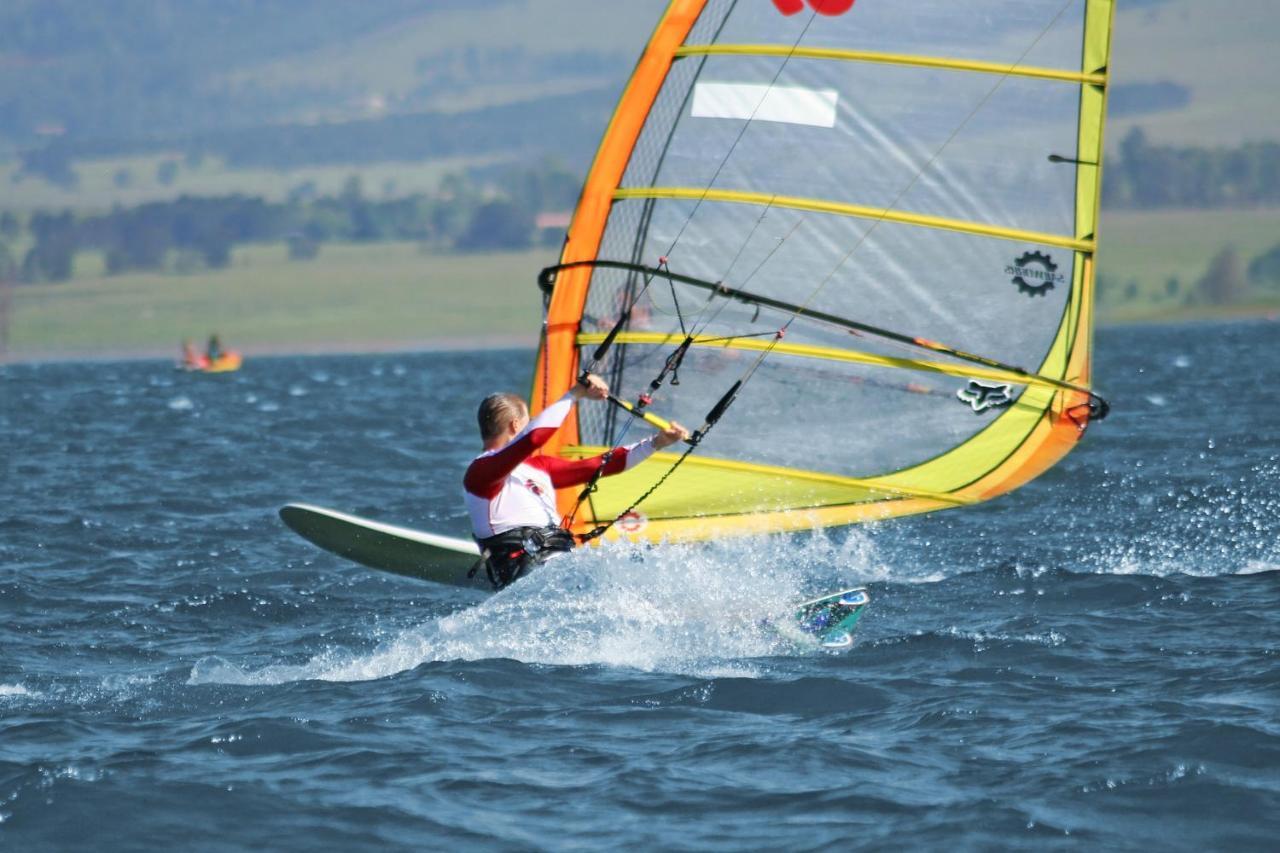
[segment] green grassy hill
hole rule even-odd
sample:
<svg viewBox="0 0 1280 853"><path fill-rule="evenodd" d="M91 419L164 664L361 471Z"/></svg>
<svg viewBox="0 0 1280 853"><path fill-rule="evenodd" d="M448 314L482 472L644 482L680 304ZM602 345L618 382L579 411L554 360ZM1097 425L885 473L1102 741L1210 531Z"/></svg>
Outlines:
<svg viewBox="0 0 1280 853"><path fill-rule="evenodd" d="M1280 110L1276 109L1275 81L1280 77L1280 5L1273 0L1234 0L1218 3L1183 0L1126 8L1126 0L1118 0L1112 71L1116 85L1170 82L1189 90L1190 101L1175 109L1112 118L1108 138L1117 142L1132 126L1141 125L1152 139L1163 144L1207 146L1234 146L1246 141L1280 141Z"/></svg>
<svg viewBox="0 0 1280 853"><path fill-rule="evenodd" d="M81 256L75 280L57 285L17 286L12 293L9 356L16 359L83 358L107 353L137 355L176 355L180 338L201 339L218 330L228 346L254 352L399 348L442 346L532 345L538 332L540 297L535 281L536 272L556 258L547 250L477 255L425 254L413 243L326 246L317 259L307 262L289 261L284 245L247 247L236 251L230 269L183 276L139 274L103 278L101 258Z"/></svg>
<svg viewBox="0 0 1280 853"><path fill-rule="evenodd" d="M231 83L284 93L300 87L333 87L359 94L372 109L410 102L417 109L459 110L510 103L553 94L572 93L626 78L667 0L628 0L624 3L581 0L518 0L482 9L458 8L410 17L392 26L313 51L237 71L227 77Z"/></svg>
<svg viewBox="0 0 1280 853"><path fill-rule="evenodd" d="M1103 322L1155 321L1224 314L1280 311L1280 288L1254 284L1242 304L1217 308L1205 305L1186 306L1186 296L1206 271L1211 259L1228 245L1235 248L1244 264L1280 243L1280 210L1225 211L1103 211L1097 266L1105 284L1099 315Z"/></svg>

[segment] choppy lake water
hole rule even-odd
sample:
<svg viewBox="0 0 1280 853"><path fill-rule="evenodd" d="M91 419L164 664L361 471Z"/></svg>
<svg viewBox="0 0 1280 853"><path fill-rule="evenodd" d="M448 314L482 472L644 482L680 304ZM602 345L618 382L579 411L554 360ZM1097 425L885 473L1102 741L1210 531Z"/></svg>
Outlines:
<svg viewBox="0 0 1280 853"><path fill-rule="evenodd" d="M159 362L0 366L0 849L253 850L504 848L535 849L715 849L942 848L1275 849L1280 817L1280 325L1256 323L1103 330L1096 373L1115 410L1063 464L1025 488L988 505L827 534L654 551L575 554L493 598L382 575L317 551L279 524L276 508L297 499L439 532L464 532L457 480L474 450L472 410L482 392L527 385L527 351L255 359L236 375L186 376ZM874 599L850 652L824 655L788 648L754 622L805 589L866 582Z"/></svg>

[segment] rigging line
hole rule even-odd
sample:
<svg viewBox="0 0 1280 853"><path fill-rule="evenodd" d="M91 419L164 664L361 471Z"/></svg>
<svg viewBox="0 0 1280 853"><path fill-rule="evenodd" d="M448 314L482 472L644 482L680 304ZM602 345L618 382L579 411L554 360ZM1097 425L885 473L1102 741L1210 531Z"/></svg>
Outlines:
<svg viewBox="0 0 1280 853"><path fill-rule="evenodd" d="M885 218L883 212L852 248L848 250L832 270L796 309L776 333L774 339L751 364L743 375L716 405L704 426L694 434L694 445L698 444L757 371L765 358L772 353L796 318L802 315L807 307L834 277L840 268L857 250ZM909 192L949 145L986 104L1000 87L1054 26L1075 0L1067 0L1060 10L988 92L956 128L885 209L885 213L896 206L899 200Z"/></svg>
<svg viewBox="0 0 1280 853"><path fill-rule="evenodd" d="M901 198L914 187L942 153L995 94L1012 73L1056 24L1075 0L1068 0L1055 16L957 127L897 195L893 201L837 263L831 271L777 331L772 342L756 358L743 376L729 389L708 414L706 422L694 434L690 446L662 477L623 514L632 510L657 489L692 452L733 402L743 386L752 378L764 360L783 338L789 327L884 220L888 210L893 209ZM755 115L774 86L816 17L816 12L811 14L804 28L771 81L769 86L738 134L700 198L681 227L666 254L671 254L744 135ZM621 515L606 525L599 526L585 537L583 541L599 536L616 522Z"/></svg>
<svg viewBox="0 0 1280 853"><path fill-rule="evenodd" d="M771 249L761 261L743 281L742 286L748 284L782 246L806 220L805 214L802 213L796 223L786 235L778 240L777 244Z"/></svg>
<svg viewBox="0 0 1280 853"><path fill-rule="evenodd" d="M683 335L687 336L688 332L680 305L678 297L675 290L674 283L669 277L668 280L675 309L680 326L681 331Z"/></svg>
<svg viewBox="0 0 1280 853"><path fill-rule="evenodd" d="M760 109L798 48L817 16L817 12L813 11L749 117L744 122L733 144L722 160L702 196L696 203L668 250L667 255L671 255L677 244L726 165ZM723 274L726 280L750 243L772 206L772 200L764 208ZM705 322L701 318L714 300L708 300L690 323L696 326L694 334L698 334L709 327L725 307L723 303ZM800 221L782 238L775 245L766 256L766 262L795 231L804 218L802 213Z"/></svg>
<svg viewBox="0 0 1280 853"><path fill-rule="evenodd" d="M607 466L633 424L643 417L644 410L652 398L643 394L635 406L624 407L629 414L611 448L601 456L600 463L580 493L571 511L562 521L562 525L566 530L571 527L582 505L595 492ZM675 289L665 257L660 260L660 266L651 270L643 267L644 286L634 297L602 344L595 350L591 364L583 374L584 379L596 367L620 332L623 326L629 324L631 312L653 280L665 269L674 300ZM667 374L675 370L689 344L687 342L669 358L659 376L650 383L651 392L656 390ZM617 409L611 406L606 415L609 432L617 423L612 417ZM679 304L677 298L676 307L679 316ZM684 322L681 316L681 326L683 331ZM686 333L686 341L692 340ZM630 265L633 272L636 265Z"/></svg>
<svg viewBox="0 0 1280 853"><path fill-rule="evenodd" d="M913 188L972 119L980 112L1011 75L1057 23L1076 0L1066 0L1062 7L1017 59L998 79L982 99L956 127L944 142L903 188L850 249L844 254L831 271L809 295L796 312L788 319L783 328L787 328L817 296L834 277L841 267L852 257L884 220L889 211L896 208L899 201Z"/></svg>
<svg viewBox="0 0 1280 853"><path fill-rule="evenodd" d="M779 239L757 266L752 271L743 282L744 285L750 282L763 267L806 220L803 213L786 235ZM707 329L715 321L728 305L731 300L725 299L710 317L706 319L694 334L699 334ZM770 205L766 206L766 212L772 204L770 201ZM746 243L742 246L745 250Z"/></svg>
<svg viewBox="0 0 1280 853"><path fill-rule="evenodd" d="M787 54L750 115L744 122L733 143L725 154L707 186L708 191L712 188L747 131L759 110L775 85L817 16L817 11L811 11L808 20ZM673 252L706 196L698 200L665 253L669 257ZM733 11L732 7L726 15L726 21Z"/></svg>
<svg viewBox="0 0 1280 853"><path fill-rule="evenodd" d="M740 259L771 208L771 204L765 206L757 219L748 235L742 242L737 252L726 269L723 278L728 279L737 263Z"/></svg>
<svg viewBox="0 0 1280 853"><path fill-rule="evenodd" d="M628 431L637 418L637 414L633 412L621 429L617 442L608 450L602 454L600 463L580 493L570 513L561 520L561 527L570 530L583 503L589 500L591 495L597 491L599 481L602 477L605 469L620 446Z"/></svg>
<svg viewBox="0 0 1280 853"><path fill-rule="evenodd" d="M753 120L784 71L817 16L817 11L813 11L754 108L743 124L729 149L725 154L708 184L703 196L698 199L668 248L664 258L672 254L703 202L748 130ZM690 321L690 325L695 326L694 335L705 329L719 316L724 307L723 303L705 322L701 319L714 300L709 298ZM772 204L765 206L749 233L742 243L725 273L726 279L762 223ZM673 284L671 286L673 299L683 334L689 335ZM737 5L736 0L728 10L713 40L718 37ZM772 248L766 257L766 261L795 230L798 224ZM707 58L705 55L693 80L694 85L701 74Z"/></svg>
<svg viewBox="0 0 1280 853"><path fill-rule="evenodd" d="M752 112L751 116L744 122L733 143L724 156L707 186L707 192L711 189L744 136L752 121L790 61L789 54L780 65L772 80ZM580 495L570 515L570 523L577 513L582 503L595 488L602 473L612 454L612 449L602 458L602 463L593 476L591 481ZM666 258L673 252L702 203L703 199L699 199L677 233L660 263L664 268L667 264ZM639 293L631 300L631 304L620 318L610 337L615 337L622 326L628 322L631 310L646 291L651 283L653 275L647 276L644 285ZM651 388L660 383L669 371L674 372L683 354L683 349L678 349L668 361L657 379L651 384ZM639 416L650 399L648 395L644 395L631 413L631 416L623 427L622 434L626 432ZM668 278L672 293L673 299L682 330L685 334L686 342L691 339L688 333L675 290L673 281ZM640 500L645 498L664 481L696 446L697 441L693 441L678 462L661 478L657 484L642 496ZM797 49L818 14L814 11L810 15L796 40L792 46L792 53ZM596 351L591 366L597 365L610 341L607 339ZM721 30L738 3L734 0L722 22ZM699 317L710 304L710 300L699 310ZM728 405L723 398L718 409ZM599 530L593 535L598 535L604 530ZM703 65L699 69L700 76ZM696 85L697 76L695 76L694 81ZM632 506L638 505L639 501ZM688 348L686 343L684 348Z"/></svg>
<svg viewBox="0 0 1280 853"><path fill-rule="evenodd" d="M687 448L671 467L644 493L627 508L603 525L599 524L589 532L578 537L581 543L585 543L597 538L605 533L621 519L631 513L663 484L696 448L696 444L690 444Z"/></svg>
<svg viewBox="0 0 1280 853"><path fill-rule="evenodd" d="M652 217L655 204L647 203L643 209L641 220L632 248L631 257L633 263L639 263L643 252L645 239ZM623 372L625 368L625 358L614 358L609 371L609 383L611 387L621 387ZM636 278L634 270L627 276L624 292L625 304L634 307L637 301L636 290ZM606 415L604 436L608 437L612 436L617 426L615 408L610 407Z"/></svg>
<svg viewBox="0 0 1280 853"><path fill-rule="evenodd" d="M1016 61L1004 71L989 91L910 180L849 251L845 253L827 276L802 304L801 310L808 305L870 236L883 221L889 211L896 208L897 204L918 182L943 152L1007 80L1019 67L1049 31L1053 29L1074 0L1068 0L1059 11L1041 31ZM741 287L750 283L779 250L807 220L803 213L787 234L781 238L742 282ZM772 197L742 245L725 275L726 279L773 203ZM695 335L707 329L728 304L723 302L718 309L695 329ZM797 52L799 40L787 54L787 62ZM791 320L787 320L786 326L790 326ZM706 198L705 193L699 203ZM710 192L710 184L706 192Z"/></svg>
<svg viewBox="0 0 1280 853"><path fill-rule="evenodd" d="M775 334L774 330L765 332L749 333L717 337L700 337L695 338L694 343L700 345L705 345L723 342L729 342L747 338L762 337Z"/></svg>
<svg viewBox="0 0 1280 853"><path fill-rule="evenodd" d="M1087 388L1062 380L1036 373L1025 368L966 351L918 336L912 336L870 324L815 310L804 310L803 314L807 319L837 327L858 335L870 335L899 345L904 349L924 350L1017 375L1068 390L1097 396ZM705 290L731 301L749 305L763 306L788 314L803 310L798 305L672 272L645 268L652 275L661 275L687 286ZM611 269L627 268L626 262L590 260L573 262L565 267L593 266ZM774 331L733 336L729 340L748 337L762 337ZM697 345L706 339L695 337L690 345Z"/></svg>

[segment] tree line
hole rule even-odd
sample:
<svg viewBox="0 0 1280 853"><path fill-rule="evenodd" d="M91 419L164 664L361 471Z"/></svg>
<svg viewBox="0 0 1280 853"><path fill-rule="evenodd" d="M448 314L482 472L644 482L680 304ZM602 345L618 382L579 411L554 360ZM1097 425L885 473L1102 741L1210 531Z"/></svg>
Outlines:
<svg viewBox="0 0 1280 853"><path fill-rule="evenodd" d="M599 134L594 117L607 113L611 92L599 91L581 95L548 97L537 101L448 115L424 114L324 125L281 125L210 133L180 143L190 163L209 155L219 157L231 167L293 168L304 166L423 160L451 156L518 152L528 159L554 148L572 163L586 162ZM1104 164L1103 205L1112 209L1233 208L1280 204L1280 143L1258 142L1227 149L1153 144L1141 128L1134 128L1124 137L1117 151ZM80 142L61 140L23 153L20 172L67 188L76 186L75 160L173 149L174 143Z"/></svg>
<svg viewBox="0 0 1280 853"><path fill-rule="evenodd" d="M1153 301L1176 307L1241 305L1265 299L1273 300L1280 297L1280 242L1249 260L1233 245L1225 245L1211 259L1202 273L1187 279L1172 275L1154 290L1143 291L1136 279L1123 282L1106 275L1099 276L1098 288L1103 305L1120 305L1145 301Z"/></svg>
<svg viewBox="0 0 1280 853"><path fill-rule="evenodd" d="M1233 148L1211 148L1152 144L1143 130L1135 127L1122 140L1117 155L1107 160L1104 171L1103 205L1112 208L1220 208L1247 207L1280 203L1280 143L1267 142L1249 143Z"/></svg>
<svg viewBox="0 0 1280 853"><path fill-rule="evenodd" d="M351 87L341 82L285 86L262 85L258 77L246 84L244 75L277 61L352 42L364 35L446 10L497 6L504 0L379 0L375 4L343 0L256 0L252 3L223 0L116 0L107 3L78 0L8 0L0 5L0 57L4 58L0 84L0 143L28 144L39 139L38 127L58 126L71 138L153 140L159 127L171 136L220 130L230 124L242 126L277 123L287 116L328 107L352 97Z"/></svg>
<svg viewBox="0 0 1280 853"><path fill-rule="evenodd" d="M438 249L468 251L521 249L540 239L553 244L563 239L563 229L537 229L536 214L571 209L578 193L579 177L549 161L536 167L508 170L485 182L459 173L445 177L437 191L389 199L367 197L359 178L352 176L337 195L319 196L311 182L299 186L281 203L238 194L219 197L182 197L174 201L153 202L91 216L76 216L70 212L33 214L25 227L32 245L19 260L11 248L22 229L13 213L0 214L0 262L24 282L55 282L70 279L77 251L102 251L108 275L137 271L216 269L229 265L233 248L241 244L287 242L291 258L303 260L315 257L324 243L414 240Z"/></svg>

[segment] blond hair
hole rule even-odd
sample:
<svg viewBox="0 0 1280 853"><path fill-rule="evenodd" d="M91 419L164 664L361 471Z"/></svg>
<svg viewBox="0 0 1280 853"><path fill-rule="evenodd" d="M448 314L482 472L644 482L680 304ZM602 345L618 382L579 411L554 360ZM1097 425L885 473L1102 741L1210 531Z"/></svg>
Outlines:
<svg viewBox="0 0 1280 853"><path fill-rule="evenodd" d="M481 402L477 414L477 419L482 439L487 442L501 435L512 422L527 411L527 405L521 397L513 393L502 392L489 395Z"/></svg>

